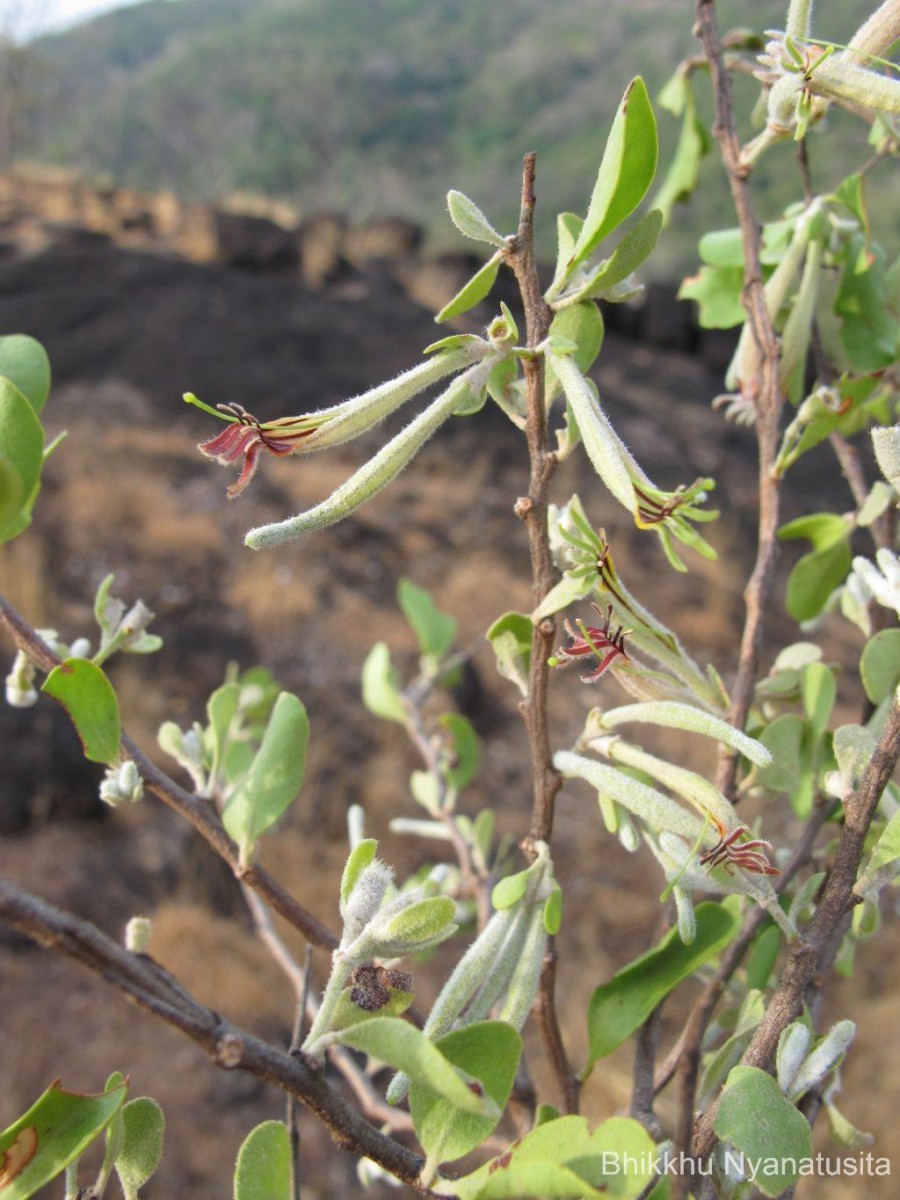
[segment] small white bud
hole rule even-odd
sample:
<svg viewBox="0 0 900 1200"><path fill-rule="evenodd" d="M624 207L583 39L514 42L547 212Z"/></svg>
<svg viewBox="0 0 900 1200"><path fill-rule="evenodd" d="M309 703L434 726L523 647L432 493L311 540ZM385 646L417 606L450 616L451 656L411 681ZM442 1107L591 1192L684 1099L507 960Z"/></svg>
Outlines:
<svg viewBox="0 0 900 1200"><path fill-rule="evenodd" d="M148 948L152 930L152 923L150 918L135 916L128 921L125 931L125 945L128 950L134 953L145 954Z"/></svg>

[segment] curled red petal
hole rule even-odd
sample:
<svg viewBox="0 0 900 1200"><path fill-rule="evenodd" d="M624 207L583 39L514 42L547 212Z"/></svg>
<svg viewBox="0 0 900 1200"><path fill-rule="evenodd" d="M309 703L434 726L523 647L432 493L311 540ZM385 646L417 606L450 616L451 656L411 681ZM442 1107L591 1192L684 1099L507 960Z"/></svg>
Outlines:
<svg viewBox="0 0 900 1200"><path fill-rule="evenodd" d="M225 465L235 461L248 450L250 443L260 438L257 428L237 422L230 424L227 428L210 440L199 444L198 449L207 456Z"/></svg>
<svg viewBox="0 0 900 1200"><path fill-rule="evenodd" d="M235 498L244 490L254 476L258 465L260 452L263 448L263 443L258 437L246 447L243 466L238 480L228 488L226 493L229 499Z"/></svg>

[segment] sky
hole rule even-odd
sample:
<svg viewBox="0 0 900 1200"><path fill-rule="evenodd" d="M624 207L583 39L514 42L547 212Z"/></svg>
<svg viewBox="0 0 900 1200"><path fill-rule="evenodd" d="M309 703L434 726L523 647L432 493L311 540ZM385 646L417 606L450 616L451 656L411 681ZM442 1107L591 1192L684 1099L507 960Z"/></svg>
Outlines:
<svg viewBox="0 0 900 1200"><path fill-rule="evenodd" d="M107 11L135 3L140 0L0 0L0 17L15 21L15 33L18 38L25 39L43 33L66 28Z"/></svg>

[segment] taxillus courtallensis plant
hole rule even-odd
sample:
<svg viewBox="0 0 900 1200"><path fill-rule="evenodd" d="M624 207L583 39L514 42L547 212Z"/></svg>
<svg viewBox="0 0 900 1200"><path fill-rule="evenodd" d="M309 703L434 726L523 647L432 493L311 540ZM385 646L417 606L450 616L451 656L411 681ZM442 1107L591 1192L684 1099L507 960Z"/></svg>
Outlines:
<svg viewBox="0 0 900 1200"><path fill-rule="evenodd" d="M228 496L243 492L266 456L306 456L354 440L429 393L419 412L318 505L246 534L253 551L292 555L302 535L346 519L394 480L442 425L495 403L521 433L530 486L513 509L528 531L534 609L485 619L498 670L518 695L528 738L534 791L518 844L495 837L493 811L473 800L480 746L469 721L453 710L434 718L432 701L460 667L455 621L407 579L397 596L421 649L417 673L401 681L386 643L374 645L362 671L363 700L373 716L402 726L422 761L408 785L422 815L396 818L392 828L450 848L452 862L429 862L405 880L379 858L360 806L348 812L349 853L338 896L342 929L333 932L258 863L257 849L302 789L310 729L304 704L263 670L230 671L190 729L163 723L158 744L183 770L189 790L152 763L123 730L116 694L103 668L112 654L155 651L149 607L116 597L109 577L96 594L94 636L34 628L4 600L0 615L18 650L5 684L8 703L27 708L42 689L67 707L89 759L107 765L101 796L111 806L156 797L178 812L233 870L259 934L295 987L299 1017L290 1048L264 1042L204 1006L148 954L150 922L131 919L124 942L0 879L0 918L30 938L74 958L204 1048L218 1067L248 1072L288 1095L289 1117L251 1130L236 1162L235 1196L286 1200L299 1195L298 1105L317 1117L359 1161L362 1182L386 1176L431 1196L661 1197L779 1195L809 1171L811 1127L824 1108L837 1142L861 1155L868 1139L835 1107L841 1061L853 1044L852 1020L819 1028L814 998L836 963L848 969L856 941L878 930L880 893L900 875L900 793L891 778L900 750L900 584L895 519L900 472L896 387L900 262L871 238L865 188L897 151L900 84L884 58L900 31L900 3L887 0L843 48L813 37L811 0L792 0L783 30L720 36L713 0L698 0L696 29L703 53L680 66L658 101L683 122L674 157L645 212L657 168L657 117L640 76L622 97L584 215L559 214L555 268L542 279L533 234L537 161L525 157L518 228L502 234L467 195L449 193L449 216L461 234L486 247L486 263L436 317L449 322L489 297L502 267L516 276L522 317L504 305L482 334L450 333L401 376L327 409L261 422L245 406L186 399L225 423L199 449L239 472ZM716 146L728 177L738 225L702 237L700 270L681 287L705 326L740 328L717 408L755 430L759 465L758 543L737 659L705 668L621 573L602 525L615 504L631 516L634 538L657 537L660 575L716 553L700 529L716 519L713 479L686 479L669 491L654 482L608 418L590 370L603 349L603 305L630 300L671 212L696 189L702 158ZM587 1058L575 1065L555 1008L556 944L568 882L553 867L554 804L567 780L596 793L601 821L626 853L646 843L660 866L664 931L627 966L586 994ZM101 1196L115 1173L127 1198L137 1196L161 1158L164 1121L160 1108L115 1073L100 1096L79 1095L54 1084L0 1136L0 1194L19 1200L64 1173L66 1197ZM46 355L27 335L0 339L0 539L26 535L48 453L40 416L51 385ZM825 442L852 489L853 508L781 522L781 498L798 458ZM836 105L859 118L867 147L857 172L818 191L812 184L810 138ZM838 612L857 629L864 707L855 723L837 723L838 672L813 638L823 612ZM578 1114L580 1091L598 1062L636 1036L631 1112L590 1125ZM552 744L548 724L548 676L575 663L599 702L565 745ZM761 222L753 189L755 164L784 139L798 142L797 202ZM766 616L781 603L773 571L780 541L808 541L787 582L785 605L804 633L762 669ZM460 951L430 1010L419 1012L407 960L453 938ZM718 745L713 778L640 745L639 725ZM666 1055L657 1047L660 1013L671 991L692 975L703 985ZM757 79L764 129L742 145L731 100L735 72ZM535 1015L555 1090L536 1096L522 1061L522 1028ZM331 960L322 992L277 934L276 913ZM555 496L557 464L585 453L597 477L590 495ZM79 1184L79 1156L100 1136L106 1148L97 1180ZM656 1098L676 1084L675 1121L659 1118ZM799 838L779 844L784 810L802 822ZM699 116L698 91L712 85L713 130ZM763 800L761 828L743 816L748 796ZM503 1114L512 1103L520 1115L516 1138ZM866 1170L883 1174L886 1160L868 1155Z"/></svg>

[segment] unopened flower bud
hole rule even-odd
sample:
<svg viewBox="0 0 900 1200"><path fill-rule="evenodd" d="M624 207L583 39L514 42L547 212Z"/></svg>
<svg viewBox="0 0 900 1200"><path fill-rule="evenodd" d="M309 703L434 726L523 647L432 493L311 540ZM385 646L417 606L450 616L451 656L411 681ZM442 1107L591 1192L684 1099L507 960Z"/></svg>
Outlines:
<svg viewBox="0 0 900 1200"><path fill-rule="evenodd" d="M125 946L130 952L142 954L147 951L152 930L152 923L150 918L135 916L128 921L125 931Z"/></svg>
<svg viewBox="0 0 900 1200"><path fill-rule="evenodd" d="M143 780L134 761L129 759L116 767L109 767L99 789L100 799L114 808L124 802L137 802L143 797Z"/></svg>
<svg viewBox="0 0 900 1200"><path fill-rule="evenodd" d="M24 652L20 650L16 655L11 669L5 681L5 694L7 703L16 708L27 708L32 706L37 702L38 694L34 686L34 680L36 672L34 664Z"/></svg>

